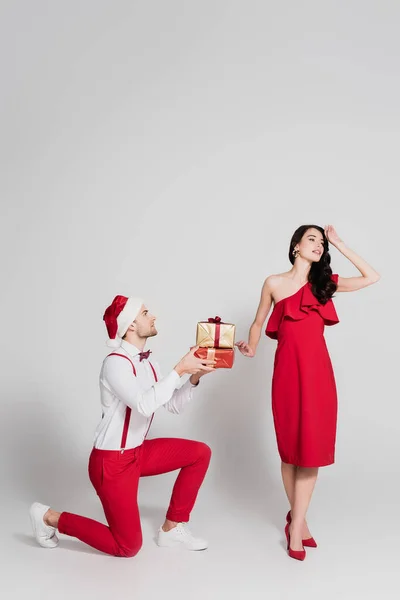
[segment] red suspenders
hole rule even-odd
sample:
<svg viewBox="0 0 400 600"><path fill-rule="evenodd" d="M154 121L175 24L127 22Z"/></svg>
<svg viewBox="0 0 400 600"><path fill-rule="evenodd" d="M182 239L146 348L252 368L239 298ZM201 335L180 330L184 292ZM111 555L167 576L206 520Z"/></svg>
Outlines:
<svg viewBox="0 0 400 600"><path fill-rule="evenodd" d="M120 448L122 454L126 448L126 444L129 427L131 414L131 408L127 405L126 409L123 429L121 441L121 446ZM118 356L122 357L126 359L131 363L133 371L135 378L137 375L135 367L133 363L128 356L118 353L112 353L107 356ZM156 383L158 380L156 372L153 366L149 360L149 363L153 373ZM150 421L149 427L146 432L145 437L146 437L151 425L154 416L154 412Z"/></svg>

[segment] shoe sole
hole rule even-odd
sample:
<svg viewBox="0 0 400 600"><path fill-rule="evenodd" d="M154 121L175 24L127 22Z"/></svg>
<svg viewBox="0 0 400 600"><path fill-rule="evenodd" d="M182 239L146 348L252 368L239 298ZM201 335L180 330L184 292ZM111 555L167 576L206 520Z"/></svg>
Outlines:
<svg viewBox="0 0 400 600"><path fill-rule="evenodd" d="M165 543L159 543L158 539L157 541L157 545L162 548L174 548L181 547L191 551L202 551L206 550L209 546L198 548L192 548L187 546L181 542L176 542L164 544Z"/></svg>

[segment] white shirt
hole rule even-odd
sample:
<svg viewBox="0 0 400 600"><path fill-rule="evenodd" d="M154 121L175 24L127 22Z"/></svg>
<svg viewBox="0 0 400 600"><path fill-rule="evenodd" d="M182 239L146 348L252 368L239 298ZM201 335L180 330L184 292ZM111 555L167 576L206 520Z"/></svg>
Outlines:
<svg viewBox="0 0 400 600"><path fill-rule="evenodd" d="M194 387L189 380L182 385L180 375L174 370L162 379L158 364L152 358L152 353L148 359L140 361L139 354L140 350L126 341L122 341L121 346L114 351L129 357L130 361L120 356L107 356L103 362L100 374L100 393L103 416L95 432L94 446L99 449L110 450L120 450L126 410L127 405L132 409L126 445L126 449L134 448L142 444L150 426L153 414L159 407L163 406L169 411L176 414L180 413L185 405L192 399L192 391ZM158 382L156 383L149 360L153 366L157 375ZM135 378L131 362L135 365L136 374Z"/></svg>

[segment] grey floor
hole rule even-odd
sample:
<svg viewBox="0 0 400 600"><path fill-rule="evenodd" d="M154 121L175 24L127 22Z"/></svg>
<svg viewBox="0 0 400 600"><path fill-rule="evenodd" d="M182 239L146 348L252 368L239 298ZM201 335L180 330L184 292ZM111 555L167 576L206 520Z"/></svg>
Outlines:
<svg viewBox="0 0 400 600"><path fill-rule="evenodd" d="M209 550L197 553L183 550L159 549L154 542L154 533L163 518L163 500L167 499L172 481L172 475L143 480L140 493L144 539L143 551L134 559L121 559L105 556L75 540L62 535L59 547L53 550L42 549L36 545L32 537L27 512L31 498L24 498L17 502L7 502L5 513L7 517L2 527L2 585L7 591L7 598L28 598L32 600L75 598L95 599L123 598L187 600L228 598L242 600L265 598L277 600L322 598L326 600L367 598L396 599L400 597L398 582L399 545L396 519L398 499L385 478L374 477L372 487L370 474L340 480L331 469L320 480L309 516L312 531L319 544L319 549L309 549L304 564L289 559L285 551L283 531L286 504L278 482L261 497L250 490L240 490L229 497L205 484L192 517L192 530L210 540ZM101 508L82 472L81 478L77 477L76 487L65 493L69 505L54 507L74 511L103 520ZM54 479L54 498L60 498ZM38 497L44 502L49 499Z"/></svg>

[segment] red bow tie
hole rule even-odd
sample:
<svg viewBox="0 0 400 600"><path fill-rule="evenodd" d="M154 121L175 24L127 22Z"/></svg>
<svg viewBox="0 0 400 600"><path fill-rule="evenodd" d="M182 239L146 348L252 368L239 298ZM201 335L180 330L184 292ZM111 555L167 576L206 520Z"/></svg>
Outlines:
<svg viewBox="0 0 400 600"><path fill-rule="evenodd" d="M148 359L151 352L149 349L148 351L142 352L139 353L140 361L140 362L145 359Z"/></svg>

